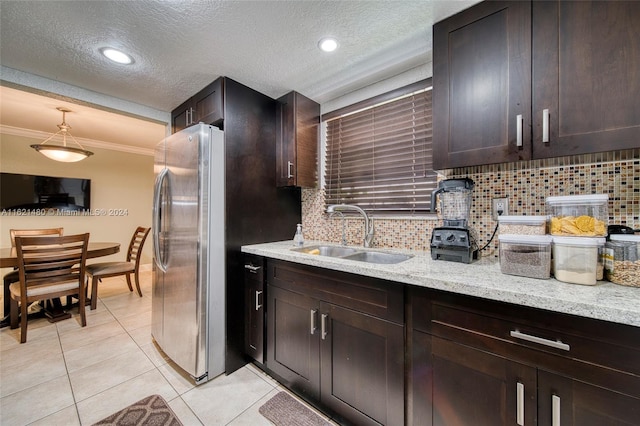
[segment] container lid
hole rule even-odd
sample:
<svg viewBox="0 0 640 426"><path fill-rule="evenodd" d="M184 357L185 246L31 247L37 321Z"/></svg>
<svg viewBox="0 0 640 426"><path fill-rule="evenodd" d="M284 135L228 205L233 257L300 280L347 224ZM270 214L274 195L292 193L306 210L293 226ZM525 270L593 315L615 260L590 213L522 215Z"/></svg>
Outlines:
<svg viewBox="0 0 640 426"><path fill-rule="evenodd" d="M500 242L510 243L531 244L542 244L546 245L551 244L553 237L549 235L526 235L506 234L502 234L498 236Z"/></svg>
<svg viewBox="0 0 640 426"><path fill-rule="evenodd" d="M526 225L540 225L545 224L548 219L548 216L498 216L498 223L514 223Z"/></svg>
<svg viewBox="0 0 640 426"><path fill-rule="evenodd" d="M604 246L606 242L605 238L578 237L559 237L553 236L553 243L562 245L579 246L591 246L595 247L600 246Z"/></svg>
<svg viewBox="0 0 640 426"><path fill-rule="evenodd" d="M592 194L590 195L580 195L558 196L552 196L546 197L546 202L551 205L558 204L580 205L585 204L602 204L608 202L608 194Z"/></svg>
<svg viewBox="0 0 640 426"><path fill-rule="evenodd" d="M640 235L622 234L611 234L609 237L611 241L625 241L637 243L640 243Z"/></svg>

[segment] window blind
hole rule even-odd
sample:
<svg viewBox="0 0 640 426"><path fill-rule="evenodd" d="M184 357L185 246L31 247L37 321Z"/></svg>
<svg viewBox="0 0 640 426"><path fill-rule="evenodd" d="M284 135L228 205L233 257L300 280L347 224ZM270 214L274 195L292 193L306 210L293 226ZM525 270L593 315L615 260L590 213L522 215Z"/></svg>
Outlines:
<svg viewBox="0 0 640 426"><path fill-rule="evenodd" d="M340 203L355 204L366 210L378 213L401 214L425 213L430 211L430 196L436 185L436 175L432 168L432 109L431 90L428 89L359 111L326 121L326 132L327 138L325 176L325 200L327 205Z"/></svg>

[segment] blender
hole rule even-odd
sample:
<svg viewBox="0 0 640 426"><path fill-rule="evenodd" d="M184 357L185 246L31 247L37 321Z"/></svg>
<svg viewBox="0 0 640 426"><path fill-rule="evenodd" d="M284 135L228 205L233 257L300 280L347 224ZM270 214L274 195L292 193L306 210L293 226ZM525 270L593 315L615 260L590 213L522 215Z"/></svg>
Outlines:
<svg viewBox="0 0 640 426"><path fill-rule="evenodd" d="M431 210L435 212L436 198L439 197L440 203L440 209L443 219L443 226L434 228L431 238L430 246L432 259L453 261L465 263L470 263L478 258L478 250L476 242L468 226L474 183L470 178L461 178L459 179L448 179L440 181L437 189L432 192L431 205Z"/></svg>

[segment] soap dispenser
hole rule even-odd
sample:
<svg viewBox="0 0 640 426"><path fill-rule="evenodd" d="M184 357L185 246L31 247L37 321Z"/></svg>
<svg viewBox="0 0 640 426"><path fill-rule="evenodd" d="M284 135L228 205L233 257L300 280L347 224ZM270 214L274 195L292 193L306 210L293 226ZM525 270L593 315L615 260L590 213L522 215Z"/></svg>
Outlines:
<svg viewBox="0 0 640 426"><path fill-rule="evenodd" d="M302 247L304 243L304 240L302 232L302 225L297 223L297 227L296 232L293 239L294 245L298 247Z"/></svg>

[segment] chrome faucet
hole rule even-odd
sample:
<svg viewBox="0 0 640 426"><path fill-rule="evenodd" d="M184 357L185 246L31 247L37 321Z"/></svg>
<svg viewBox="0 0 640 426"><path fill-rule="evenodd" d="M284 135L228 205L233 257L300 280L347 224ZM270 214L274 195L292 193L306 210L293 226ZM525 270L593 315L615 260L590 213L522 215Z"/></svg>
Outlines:
<svg viewBox="0 0 640 426"><path fill-rule="evenodd" d="M369 218L365 211L361 208L355 205L343 204L334 204L327 207L327 213L331 213L348 211L355 211L361 214L364 218L364 231L363 246L367 248L370 247L373 241L375 230L374 232L374 227L373 220Z"/></svg>

